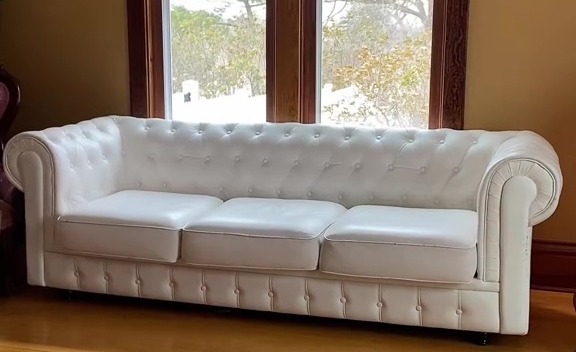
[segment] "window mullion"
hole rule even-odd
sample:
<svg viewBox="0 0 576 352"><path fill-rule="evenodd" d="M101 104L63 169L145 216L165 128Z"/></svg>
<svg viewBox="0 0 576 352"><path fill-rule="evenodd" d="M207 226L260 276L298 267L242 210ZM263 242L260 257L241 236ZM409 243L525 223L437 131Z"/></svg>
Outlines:
<svg viewBox="0 0 576 352"><path fill-rule="evenodd" d="M311 0L269 0L273 5L267 10L271 12L268 19L269 35L274 37L267 42L272 48L273 52L268 54L268 58L273 60L268 62L269 67L268 88L268 110L269 114L268 120L272 122L300 122L301 109L301 30L303 3Z"/></svg>

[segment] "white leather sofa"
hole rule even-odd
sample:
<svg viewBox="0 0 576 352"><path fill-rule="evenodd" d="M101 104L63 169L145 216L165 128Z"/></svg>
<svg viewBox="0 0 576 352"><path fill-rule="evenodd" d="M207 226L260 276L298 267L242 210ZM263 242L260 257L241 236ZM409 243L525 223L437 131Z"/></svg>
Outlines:
<svg viewBox="0 0 576 352"><path fill-rule="evenodd" d="M502 334L524 334L528 332L531 228L549 217L556 208L563 183L557 155L549 143L533 132L508 132L372 129L290 124L192 124L160 120L110 116L63 127L19 134L8 143L4 161L10 180L25 192L26 206L28 281L33 285L117 295L258 310Z"/></svg>

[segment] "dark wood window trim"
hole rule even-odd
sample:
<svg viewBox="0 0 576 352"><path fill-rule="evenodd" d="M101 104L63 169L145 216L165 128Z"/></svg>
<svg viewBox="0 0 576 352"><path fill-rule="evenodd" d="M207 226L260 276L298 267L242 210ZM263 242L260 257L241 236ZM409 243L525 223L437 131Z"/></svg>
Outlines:
<svg viewBox="0 0 576 352"><path fill-rule="evenodd" d="M267 0L267 119L271 122L292 122L315 123L317 108L317 20L320 2L315 0ZM464 129L464 114L469 0L435 0L433 19L432 60L429 128L441 128ZM162 0L127 0L129 43L131 103L132 115L142 117L164 117L164 105Z"/></svg>
<svg viewBox="0 0 576 352"><path fill-rule="evenodd" d="M164 82L164 73L162 11L162 0L127 0L127 14L129 54L130 98L132 116L141 117L165 117Z"/></svg>
<svg viewBox="0 0 576 352"><path fill-rule="evenodd" d="M317 80L318 58L318 18L321 2L316 0L308 1L304 0L302 12L302 19L300 23L301 29L300 62L301 60L300 81L300 122L305 123L316 123L318 98L318 84Z"/></svg>
<svg viewBox="0 0 576 352"><path fill-rule="evenodd" d="M435 0L434 6L433 23L431 87L430 104L430 114L429 125L431 129L441 128L464 129L465 90L466 84L467 46L469 12L469 0Z"/></svg>

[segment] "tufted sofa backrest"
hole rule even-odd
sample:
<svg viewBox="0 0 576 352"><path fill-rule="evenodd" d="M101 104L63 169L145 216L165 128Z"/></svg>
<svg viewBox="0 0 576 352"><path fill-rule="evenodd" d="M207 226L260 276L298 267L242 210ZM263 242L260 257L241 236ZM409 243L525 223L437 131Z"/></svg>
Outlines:
<svg viewBox="0 0 576 352"><path fill-rule="evenodd" d="M475 210L478 188L489 163L497 149L506 141L522 132L503 132L358 128L334 126L290 124L222 124L188 123L163 120L114 117L122 142L122 160L118 183L119 189L132 189L213 195L224 200L237 197L254 197L321 200L336 202L348 207L366 204L436 208L454 208Z"/></svg>

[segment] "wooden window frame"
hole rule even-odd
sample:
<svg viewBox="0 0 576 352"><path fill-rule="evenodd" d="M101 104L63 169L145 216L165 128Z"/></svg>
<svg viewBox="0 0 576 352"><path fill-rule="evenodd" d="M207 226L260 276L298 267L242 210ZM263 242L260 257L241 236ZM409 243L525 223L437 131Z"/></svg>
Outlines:
<svg viewBox="0 0 576 352"><path fill-rule="evenodd" d="M289 122L316 123L318 90L317 85L317 20L320 2L315 0L267 0L267 121L272 122ZM434 0L432 47L429 128L434 129L441 128L464 129L468 19L470 0ZM127 0L129 47L131 114L140 117L165 117L162 7L162 0Z"/></svg>

